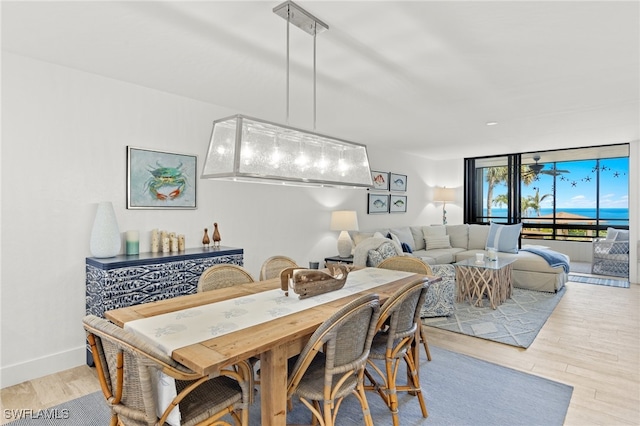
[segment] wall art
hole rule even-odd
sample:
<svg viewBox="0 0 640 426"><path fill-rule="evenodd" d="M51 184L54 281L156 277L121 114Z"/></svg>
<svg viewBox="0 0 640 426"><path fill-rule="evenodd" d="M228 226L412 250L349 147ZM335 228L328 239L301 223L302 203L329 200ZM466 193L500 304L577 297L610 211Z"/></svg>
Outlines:
<svg viewBox="0 0 640 426"><path fill-rule="evenodd" d="M131 147L127 147L127 209L196 209L197 156L157 151Z"/></svg>
<svg viewBox="0 0 640 426"><path fill-rule="evenodd" d="M377 190L388 191L389 189L389 172L371 171L372 178L373 184L373 190Z"/></svg>
<svg viewBox="0 0 640 426"><path fill-rule="evenodd" d="M406 213L407 209L407 196L392 195L390 196L389 209L390 213Z"/></svg>
<svg viewBox="0 0 640 426"><path fill-rule="evenodd" d="M407 177L406 175L391 173L390 176L390 191L398 191L403 192L407 190Z"/></svg>
<svg viewBox="0 0 640 426"><path fill-rule="evenodd" d="M385 194L376 194L368 193L368 201L367 214L374 214L389 213L389 195Z"/></svg>

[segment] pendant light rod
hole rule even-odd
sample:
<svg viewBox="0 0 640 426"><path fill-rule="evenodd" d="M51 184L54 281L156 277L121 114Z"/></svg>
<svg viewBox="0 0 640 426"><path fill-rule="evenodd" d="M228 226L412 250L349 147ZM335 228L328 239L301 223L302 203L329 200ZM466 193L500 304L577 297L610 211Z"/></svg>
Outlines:
<svg viewBox="0 0 640 426"><path fill-rule="evenodd" d="M316 102L317 93L316 88L316 35L328 29L328 25L321 21L298 5L291 1L287 1L275 7L273 12L287 20L286 43L286 123L289 124L290 102L290 24L294 25L313 36L313 129L316 130L316 119L317 115Z"/></svg>
<svg viewBox="0 0 640 426"><path fill-rule="evenodd" d="M289 124L289 105L290 89L289 91L290 83L290 33L291 13L288 5L287 7L287 18L286 41L286 124Z"/></svg>
<svg viewBox="0 0 640 426"><path fill-rule="evenodd" d="M313 130L316 130L316 34L315 30L316 24L314 23L313 46Z"/></svg>

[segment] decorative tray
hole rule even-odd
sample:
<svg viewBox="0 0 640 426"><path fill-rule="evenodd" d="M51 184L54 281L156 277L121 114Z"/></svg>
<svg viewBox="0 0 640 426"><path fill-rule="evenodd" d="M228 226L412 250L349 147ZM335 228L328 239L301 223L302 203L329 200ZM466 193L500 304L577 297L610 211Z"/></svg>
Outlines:
<svg viewBox="0 0 640 426"><path fill-rule="evenodd" d="M330 264L326 270L295 268L287 268L281 272L281 287L287 296L290 288L298 295L299 299L303 299L332 291L341 289L345 284L350 268L341 264Z"/></svg>

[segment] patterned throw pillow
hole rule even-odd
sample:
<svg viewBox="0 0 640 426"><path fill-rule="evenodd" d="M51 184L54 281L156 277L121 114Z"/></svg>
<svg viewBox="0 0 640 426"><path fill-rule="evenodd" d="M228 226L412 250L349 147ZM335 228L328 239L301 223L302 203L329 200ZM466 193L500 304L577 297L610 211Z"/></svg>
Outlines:
<svg viewBox="0 0 640 426"><path fill-rule="evenodd" d="M367 266L374 267L375 267L384 260L381 255L379 251L374 249L370 249L368 252L367 262Z"/></svg>
<svg viewBox="0 0 640 426"><path fill-rule="evenodd" d="M367 266L376 267L383 260L389 257L397 256L398 254L393 243L389 242L385 242L380 245L377 249L368 251Z"/></svg>

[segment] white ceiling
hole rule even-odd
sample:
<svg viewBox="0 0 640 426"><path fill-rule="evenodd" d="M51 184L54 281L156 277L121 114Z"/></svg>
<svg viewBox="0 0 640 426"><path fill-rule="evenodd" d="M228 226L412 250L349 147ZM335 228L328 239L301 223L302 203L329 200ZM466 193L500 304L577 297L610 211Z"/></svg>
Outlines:
<svg viewBox="0 0 640 426"><path fill-rule="evenodd" d="M635 141L640 138L640 1L408 1L298 1L301 6L331 27L317 37L317 132L373 146L386 146L436 159ZM271 11L281 1L109 2L2 2L2 50L227 107L232 111L282 123L286 123L286 21ZM307 129L313 128L313 37L291 26L290 125ZM498 126L486 126L488 121L498 121Z"/></svg>

